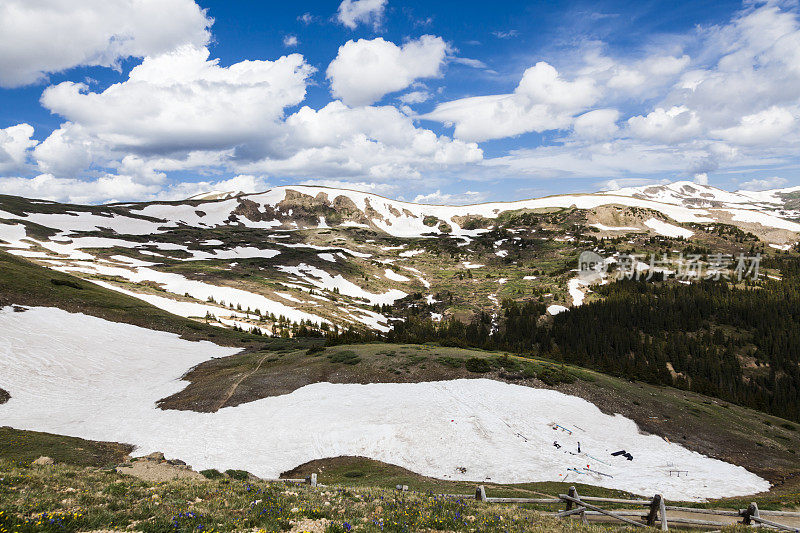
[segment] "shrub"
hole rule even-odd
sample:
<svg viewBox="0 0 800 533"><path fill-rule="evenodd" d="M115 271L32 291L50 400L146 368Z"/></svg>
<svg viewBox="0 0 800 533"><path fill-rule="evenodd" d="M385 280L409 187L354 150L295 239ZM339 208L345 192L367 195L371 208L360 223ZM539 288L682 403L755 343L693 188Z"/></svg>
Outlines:
<svg viewBox="0 0 800 533"><path fill-rule="evenodd" d="M249 479L249 473L244 470L233 469L229 469L224 472L230 478L241 481L245 481Z"/></svg>
<svg viewBox="0 0 800 533"><path fill-rule="evenodd" d="M200 475L201 474L208 479L217 479L223 477L222 473L216 469L208 469L200 471Z"/></svg>
<svg viewBox="0 0 800 533"><path fill-rule="evenodd" d="M537 373L537 378L546 384L546 385L553 386L563 383L573 383L576 378L565 369L562 367L555 369L551 367L545 367Z"/></svg>
<svg viewBox="0 0 800 533"><path fill-rule="evenodd" d="M444 356L437 358L437 362L445 366L452 368L459 368L463 367L463 360L459 358L448 356Z"/></svg>
<svg viewBox="0 0 800 533"><path fill-rule="evenodd" d="M76 282L68 279L64 280L55 278L51 278L51 283L56 286L64 286L80 290L84 290L82 286Z"/></svg>
<svg viewBox="0 0 800 533"><path fill-rule="evenodd" d="M508 355L504 355L495 359L494 363L499 366L508 371L517 371L522 367L522 363L515 359L510 358Z"/></svg>
<svg viewBox="0 0 800 533"><path fill-rule="evenodd" d="M465 365L466 369L471 372L478 373L485 373L490 371L491 367L489 363L486 359L475 357L473 357L466 360Z"/></svg>
<svg viewBox="0 0 800 533"><path fill-rule="evenodd" d="M350 365L354 365L360 363L361 359L354 351L350 350L344 350L329 355L327 356L330 361L334 363L340 363Z"/></svg>
<svg viewBox="0 0 800 533"><path fill-rule="evenodd" d="M462 339L454 338L450 337L452 338L443 339L440 343L441 346L446 347L467 348L467 343Z"/></svg>
<svg viewBox="0 0 800 533"><path fill-rule="evenodd" d="M326 350L325 346L319 345L315 346L313 346L306 351L306 355L313 355L320 354Z"/></svg>

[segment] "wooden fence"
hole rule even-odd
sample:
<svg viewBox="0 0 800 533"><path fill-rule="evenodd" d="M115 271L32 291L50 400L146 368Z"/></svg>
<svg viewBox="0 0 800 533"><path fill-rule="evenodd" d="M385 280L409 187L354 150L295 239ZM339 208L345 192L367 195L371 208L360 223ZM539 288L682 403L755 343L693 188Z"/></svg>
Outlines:
<svg viewBox="0 0 800 533"><path fill-rule="evenodd" d="M476 487L475 500L496 503L508 503L554 505L565 504L564 510L547 514L561 518L578 515L586 523L588 516L595 516L617 521L637 527L650 528L659 528L663 531L669 531L669 525L696 526L714 528L731 525L731 523L705 519L668 516L668 511L679 512L684 514L714 515L741 518L741 523L755 527L765 527L782 531L800 532L798 528L778 523L766 517L793 517L800 518L800 512L774 511L759 510L756 503L751 503L747 509L729 510L705 509L667 505L665 500L659 493L651 499L626 499L580 496L574 486L570 487L567 494L561 494L556 498L519 498L487 497L484 485ZM609 510L601 507L595 503L609 503L634 507L639 506L646 508L647 513L643 515L643 511Z"/></svg>
<svg viewBox="0 0 800 533"><path fill-rule="evenodd" d="M715 527L724 527L731 523L695 518L668 516L668 510L685 514L715 515L741 518L741 523L747 525L800 533L800 529L782 524L765 517L791 517L800 518L800 512L759 510L755 502L751 503L747 509L733 510L709 509L667 505L665 499L657 493L652 499L627 499L580 496L574 486L570 487L567 494L561 494L556 498L534 498L488 497L484 485L476 487L474 498L479 501L494 503L506 503L552 505L564 504L566 509L546 514L560 518L578 515L586 523L588 516L602 517L637 527L652 528L658 527L663 531L669 531L669 524L686 526ZM608 503L627 506L640 506L647 509L647 515L643 511L611 510L602 508L594 503ZM316 473L304 478L290 479L284 478L266 481L301 483L318 486ZM407 486L397 485L398 490L408 490ZM448 495L460 497L473 497L470 495Z"/></svg>
<svg viewBox="0 0 800 533"><path fill-rule="evenodd" d="M583 522L587 522L587 516L602 517L637 527L650 528L659 528L663 531L669 531L669 524L685 526L695 526L713 528L731 525L730 523L704 519L668 516L668 511L679 512L685 514L714 515L741 518L741 524L778 530L800 533L800 528L793 527L778 523L766 517L787 517L800 518L800 512L759 510L755 502L751 503L747 509L731 510L697 508L667 505L666 500L658 493L651 499L627 499L580 496L574 486L570 487L567 494L561 494L556 498L534 498L488 497L484 485L476 487L474 498L479 501L494 503L504 503L554 505L564 504L566 509L546 514L560 518L579 516ZM635 507L639 506L647 509L647 513L643 515L643 510L637 511L604 509L594 503L607 503ZM266 480L272 481L309 484L313 487L318 486L316 473L305 478ZM409 490L407 486L399 485L395 488L402 491ZM473 495L446 495L471 499Z"/></svg>

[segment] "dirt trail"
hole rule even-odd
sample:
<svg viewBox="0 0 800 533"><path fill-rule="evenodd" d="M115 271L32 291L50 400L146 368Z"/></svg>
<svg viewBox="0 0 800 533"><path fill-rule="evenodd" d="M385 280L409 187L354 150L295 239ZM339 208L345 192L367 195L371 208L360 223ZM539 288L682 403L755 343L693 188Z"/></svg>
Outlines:
<svg viewBox="0 0 800 533"><path fill-rule="evenodd" d="M228 390L225 395L216 407L215 406L214 412L218 411L225 406L227 402L233 395L240 384L245 380L254 374L259 370L263 363L270 354L265 354L260 360L257 366L252 371L241 376Z"/></svg>

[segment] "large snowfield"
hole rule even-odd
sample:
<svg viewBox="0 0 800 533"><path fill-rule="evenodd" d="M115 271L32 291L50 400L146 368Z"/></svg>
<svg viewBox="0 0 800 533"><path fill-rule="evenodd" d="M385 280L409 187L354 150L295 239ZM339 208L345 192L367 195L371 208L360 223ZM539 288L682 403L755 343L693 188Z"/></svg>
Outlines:
<svg viewBox="0 0 800 533"><path fill-rule="evenodd" d="M140 455L155 451L185 460L196 468L243 468L263 477L276 477L279 473L311 459L353 454L393 463L424 475L442 478L506 483L528 481L565 480L621 489L644 495L659 493L672 500L689 500L750 494L769 489L769 483L745 469L695 453L656 436L640 434L634 422L620 415L610 416L583 399L556 392L481 379L423 383L351 385L323 383L306 386L290 394L205 413L156 410L155 402L180 390L187 384L179 379L191 367L210 358L231 355L236 351L206 342L188 342L174 335L51 308L31 308L23 312L0 308L0 387L11 393L11 399L0 407L0 424L12 427L135 444ZM610 454L623 449L633 455L632 462Z"/></svg>

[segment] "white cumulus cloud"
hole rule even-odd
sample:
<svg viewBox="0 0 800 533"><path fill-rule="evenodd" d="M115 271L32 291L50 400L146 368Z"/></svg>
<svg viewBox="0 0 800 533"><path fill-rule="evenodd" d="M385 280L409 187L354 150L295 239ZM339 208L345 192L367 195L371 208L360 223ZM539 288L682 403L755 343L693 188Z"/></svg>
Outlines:
<svg viewBox="0 0 800 533"><path fill-rule="evenodd" d="M307 78L313 71L300 54L292 54L273 61L243 61L227 67L220 67L217 60L209 60L208 49L185 46L168 53L147 58L130 72L128 80L112 85L101 92L91 92L84 83L64 82L44 90L41 101L45 107L69 120L61 129L72 129L76 123L85 135L112 147L131 151L167 153L182 150L216 150L234 147L262 135L265 129L282 118L284 108L301 102L305 96ZM67 135L57 132L53 135Z"/></svg>
<svg viewBox="0 0 800 533"><path fill-rule="evenodd" d="M416 90L404 94L398 97L398 100L405 104L416 104L424 102L430 99L432 95L428 92L423 90Z"/></svg>
<svg viewBox="0 0 800 533"><path fill-rule="evenodd" d="M371 24L374 29L378 29L382 22L387 0L343 0L338 8L337 17L338 21L349 28L354 29L360 24Z"/></svg>
<svg viewBox="0 0 800 533"><path fill-rule="evenodd" d="M350 40L339 48L337 56L328 66L327 73L333 96L352 106L372 104L387 94L405 89L417 79L435 77L439 75L446 58L447 46L442 37L423 35L419 39L410 41L400 46L380 38L370 40L360 39L356 41Z"/></svg>
<svg viewBox="0 0 800 533"><path fill-rule="evenodd" d="M582 77L571 81L563 78L553 66L545 62L540 62L525 71L519 84L513 93L465 98L441 104L424 118L455 125L455 137L466 140L479 141L507 137L533 131L542 131L567 128L572 124L574 115L585 110L599 99L599 91L591 78Z"/></svg>
<svg viewBox="0 0 800 533"><path fill-rule="evenodd" d="M275 149L285 157L267 157L242 167L245 172L276 174L303 177L313 175L328 179L355 178L382 181L401 179L420 179L426 170L440 169L480 161L483 156L482 150L475 144L440 136L429 130L416 127L411 119L392 106L350 108L339 101L335 101L318 110L305 106L286 119L283 143Z"/></svg>
<svg viewBox="0 0 800 533"><path fill-rule="evenodd" d="M741 189L749 191L760 191L780 188L788 184L788 180L782 177L774 176L775 177L763 178L755 178L747 181L741 184Z"/></svg>
<svg viewBox="0 0 800 533"><path fill-rule="evenodd" d="M38 143L32 137L35 129L27 123L23 123L0 130L0 172L15 172L21 170L25 165L28 155L28 151Z"/></svg>
<svg viewBox="0 0 800 533"><path fill-rule="evenodd" d="M696 114L684 106L674 106L668 109L658 108L645 116L634 116L627 121L633 135L640 138L665 143L672 143L683 141L699 134L702 130L700 122Z"/></svg>
<svg viewBox="0 0 800 533"><path fill-rule="evenodd" d="M576 135L582 138L596 140L611 138L619 129L616 123L619 117L619 111L615 109L596 109L578 116L575 120L573 128Z"/></svg>
<svg viewBox="0 0 800 533"><path fill-rule="evenodd" d="M744 145L755 145L774 142L790 132L795 127L796 117L793 112L785 108L774 106L768 109L742 117L739 124L728 128L715 130L713 133L725 140Z"/></svg>
<svg viewBox="0 0 800 533"><path fill-rule="evenodd" d="M440 189L428 194L420 194L415 197L413 202L418 203L438 205L462 205L478 203L485 201L488 196L486 192L470 191L465 191L462 193L442 193Z"/></svg>
<svg viewBox="0 0 800 533"><path fill-rule="evenodd" d="M124 201L181 200L203 193L214 191L254 193L266 190L270 186L266 178L250 175L239 175L228 179L193 182L180 182L164 186L151 183L141 183L133 176L122 174L107 174L99 178L91 179L60 178L49 174L41 174L32 178L14 177L0 177L0 189L5 193L24 197L81 204L91 204Z"/></svg>
<svg viewBox="0 0 800 533"><path fill-rule="evenodd" d="M83 180L71 178L59 178L49 174L41 174L33 178L13 177L0 177L0 189L8 194L32 198L81 204L128 200L149 198L158 193L160 187L153 185L138 183L129 176L119 175L109 175L93 180Z"/></svg>
<svg viewBox="0 0 800 533"><path fill-rule="evenodd" d="M61 176L74 175L87 168L92 164L93 153L102 149L80 125L67 122L53 132L41 143L34 149L33 154L40 170L46 174L53 174Z"/></svg>
<svg viewBox="0 0 800 533"><path fill-rule="evenodd" d="M210 39L209 28L213 22L193 0L82 0L78 3L61 0L3 0L0 4L0 86L15 87L37 82L50 73L59 72L81 65L115 67L122 58L141 57L163 53L185 44L204 46Z"/></svg>

